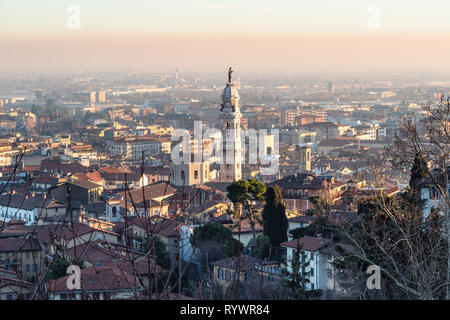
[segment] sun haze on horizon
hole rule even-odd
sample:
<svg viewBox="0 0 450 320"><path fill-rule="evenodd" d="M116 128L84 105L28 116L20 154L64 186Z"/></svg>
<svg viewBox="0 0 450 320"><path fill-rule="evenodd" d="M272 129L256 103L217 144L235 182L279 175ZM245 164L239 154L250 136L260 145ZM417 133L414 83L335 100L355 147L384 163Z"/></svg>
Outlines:
<svg viewBox="0 0 450 320"><path fill-rule="evenodd" d="M31 72L48 72L89 70L94 71L108 70L115 71L132 70L161 72L172 70L176 65L186 71L221 71L223 64L237 66L242 71L253 72L266 71L270 72L329 71L335 72L398 71L450 71L449 50L450 21L446 17L450 3L442 0L418 1L362 1L350 0L343 2L324 0L314 3L290 0L272 1L230 1L182 0L145 2L136 0L124 1L45 1L0 2L0 27L3 31L0 36L0 57L3 62L0 68L2 72L26 71Z"/></svg>

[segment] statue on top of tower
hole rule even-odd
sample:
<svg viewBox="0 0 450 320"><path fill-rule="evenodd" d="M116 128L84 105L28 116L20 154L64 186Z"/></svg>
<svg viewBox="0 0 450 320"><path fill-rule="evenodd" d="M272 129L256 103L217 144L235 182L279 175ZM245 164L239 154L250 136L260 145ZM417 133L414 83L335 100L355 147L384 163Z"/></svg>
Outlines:
<svg viewBox="0 0 450 320"><path fill-rule="evenodd" d="M232 73L234 72L230 66L228 73L228 82L231 83L232 81Z"/></svg>

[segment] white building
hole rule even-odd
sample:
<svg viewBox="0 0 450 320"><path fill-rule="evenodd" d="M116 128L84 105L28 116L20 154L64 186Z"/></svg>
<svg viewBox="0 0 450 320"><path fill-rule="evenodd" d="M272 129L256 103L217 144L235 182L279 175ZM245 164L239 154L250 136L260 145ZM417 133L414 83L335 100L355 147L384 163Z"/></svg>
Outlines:
<svg viewBox="0 0 450 320"><path fill-rule="evenodd" d="M39 214L41 205L43 202L43 198L39 196L35 197L27 196L24 199L24 195L14 194L11 195L7 194L0 197L0 220L7 221L16 220L20 220L24 221L29 225L37 222L37 218Z"/></svg>
<svg viewBox="0 0 450 320"><path fill-rule="evenodd" d="M223 147L223 160L220 166L220 182L232 182L242 179L241 140L240 120L242 116L239 103L240 97L237 89L232 79L232 70L230 67L228 74L228 80L222 94L222 101L220 111L220 116L219 127L222 131Z"/></svg>
<svg viewBox="0 0 450 320"><path fill-rule="evenodd" d="M330 239L319 237L303 237L300 238L281 243L282 247L287 248L287 257L286 262L288 271L291 272L291 266L292 260L295 256L295 251L300 247L300 260L302 268L302 271L308 281L306 283L306 290L322 290L323 293L322 298L331 298L335 292L339 290L336 281L336 273L333 266L333 263L338 256L336 249L337 246L348 248L346 245L334 243Z"/></svg>
<svg viewBox="0 0 450 320"><path fill-rule="evenodd" d="M143 151L145 156L162 153L170 153L171 149L171 144L170 140L160 139L152 137L143 136L135 137L119 138L114 139L108 141L108 146L109 150L113 156L118 156L127 157L133 159L141 159Z"/></svg>

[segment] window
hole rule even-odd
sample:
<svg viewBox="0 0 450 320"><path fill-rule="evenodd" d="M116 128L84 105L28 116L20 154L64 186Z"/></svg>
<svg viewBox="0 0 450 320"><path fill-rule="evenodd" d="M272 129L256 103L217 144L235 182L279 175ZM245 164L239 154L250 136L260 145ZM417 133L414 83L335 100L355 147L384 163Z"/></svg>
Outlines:
<svg viewBox="0 0 450 320"><path fill-rule="evenodd" d="M218 268L217 278L221 280L223 279L223 272L222 268Z"/></svg>
<svg viewBox="0 0 450 320"><path fill-rule="evenodd" d="M194 178L197 179L198 179L198 170L195 170L194 173Z"/></svg>
<svg viewBox="0 0 450 320"><path fill-rule="evenodd" d="M310 254L310 260L314 260L314 254L312 251Z"/></svg>
<svg viewBox="0 0 450 320"><path fill-rule="evenodd" d="M306 259L306 255L303 251L301 254L301 262L303 263L307 262L305 261Z"/></svg>
<svg viewBox="0 0 450 320"><path fill-rule="evenodd" d="M184 180L185 180L185 173L183 169L181 172L181 179Z"/></svg>
<svg viewBox="0 0 450 320"><path fill-rule="evenodd" d="M12 294L8 294L7 296L7 300L13 300L13 295Z"/></svg>
<svg viewBox="0 0 450 320"><path fill-rule="evenodd" d="M315 288L314 283L311 283L311 290L314 290Z"/></svg>
<svg viewBox="0 0 450 320"><path fill-rule="evenodd" d="M311 268L310 271L310 276L314 276L314 268Z"/></svg>
<svg viewBox="0 0 450 320"><path fill-rule="evenodd" d="M37 271L38 267L37 264L33 264L33 271Z"/></svg>
<svg viewBox="0 0 450 320"><path fill-rule="evenodd" d="M225 280L229 281L230 279L230 272L231 271L227 270L225 272Z"/></svg>
<svg viewBox="0 0 450 320"><path fill-rule="evenodd" d="M29 272L30 270L30 266L28 263L26 266L26 271Z"/></svg>

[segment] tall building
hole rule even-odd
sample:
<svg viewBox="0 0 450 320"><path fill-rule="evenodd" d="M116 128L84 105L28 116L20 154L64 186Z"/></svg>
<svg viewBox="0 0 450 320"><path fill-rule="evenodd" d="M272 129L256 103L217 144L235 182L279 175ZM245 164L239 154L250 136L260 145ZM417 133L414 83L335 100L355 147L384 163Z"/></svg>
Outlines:
<svg viewBox="0 0 450 320"><path fill-rule="evenodd" d="M280 113L280 122L281 126L295 126L296 122L296 118L298 114L297 111L297 109L282 109Z"/></svg>
<svg viewBox="0 0 450 320"><path fill-rule="evenodd" d="M333 82L334 81L329 81L328 84L328 91L329 93L334 94L335 92L335 88Z"/></svg>
<svg viewBox="0 0 450 320"><path fill-rule="evenodd" d="M241 115L239 101L240 97L237 89L232 79L232 75L233 71L230 66L228 73L228 80L222 94L222 101L220 110L219 127L222 131L223 147L223 160L220 169L219 179L223 182L232 182L242 179L241 150L240 121Z"/></svg>
<svg viewBox="0 0 450 320"><path fill-rule="evenodd" d="M96 92L96 102L99 103L105 103L106 101L106 92L101 90L100 90Z"/></svg>
<svg viewBox="0 0 450 320"><path fill-rule="evenodd" d="M311 148L306 146L300 148L300 170L311 171Z"/></svg>

